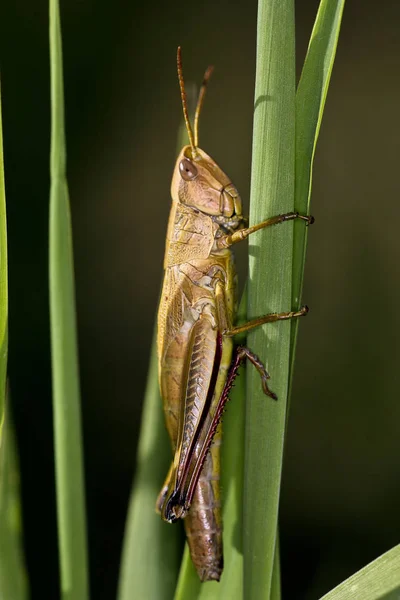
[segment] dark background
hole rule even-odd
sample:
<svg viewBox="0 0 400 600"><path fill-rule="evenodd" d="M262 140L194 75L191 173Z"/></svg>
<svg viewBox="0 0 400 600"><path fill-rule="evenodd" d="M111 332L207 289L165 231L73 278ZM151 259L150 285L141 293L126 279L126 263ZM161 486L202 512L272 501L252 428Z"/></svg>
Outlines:
<svg viewBox="0 0 400 600"><path fill-rule="evenodd" d="M185 78L199 81L208 63L216 65L201 124L201 144L233 179L244 199L248 198L255 57L256 1L195 3L71 0L61 2L63 32L69 179L73 218L89 527L92 597L97 600L114 598L125 516L133 472L145 375L160 282L171 177L181 112L175 69L176 45L183 45ZM313 310L301 326L283 483L281 521L284 598L312 600L400 541L399 363L399 167L399 3L352 0L347 5L315 163L312 207L317 223L310 232L304 298ZM0 49L9 240L10 314L10 347L9 366L22 473L23 512L27 560L33 599L57 599L58 571L53 462L47 275L49 163L49 74L47 1L5 0L0 4ZM302 0L296 3L298 66L302 65L318 2Z"/></svg>

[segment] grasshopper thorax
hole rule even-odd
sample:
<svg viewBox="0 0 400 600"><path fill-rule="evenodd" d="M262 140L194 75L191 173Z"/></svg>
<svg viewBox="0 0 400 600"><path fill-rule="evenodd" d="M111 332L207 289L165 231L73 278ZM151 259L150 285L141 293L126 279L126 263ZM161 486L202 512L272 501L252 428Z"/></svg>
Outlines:
<svg viewBox="0 0 400 600"><path fill-rule="evenodd" d="M220 168L211 157L198 147L194 156L190 145L183 148L178 156L171 184L171 193L173 200L212 216L219 217L224 217L230 220L237 217L239 222L242 217L242 208L240 195L228 177Z"/></svg>

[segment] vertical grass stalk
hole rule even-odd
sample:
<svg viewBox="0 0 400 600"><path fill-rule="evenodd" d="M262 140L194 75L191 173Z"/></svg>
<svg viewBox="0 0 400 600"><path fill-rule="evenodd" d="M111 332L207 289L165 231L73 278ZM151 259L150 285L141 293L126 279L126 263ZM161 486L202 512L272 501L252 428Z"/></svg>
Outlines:
<svg viewBox="0 0 400 600"><path fill-rule="evenodd" d="M22 544L22 520L20 498L20 482L18 456L13 425L10 415L9 402L6 400L2 436L0 442L0 598L6 600L25 600L29 598L27 574L25 568Z"/></svg>
<svg viewBox="0 0 400 600"><path fill-rule="evenodd" d="M50 22L51 112L51 146L50 169L51 180L49 232L49 278L53 395L53 405L59 544L61 581L61 595L64 600L86 600L89 594L84 484L77 341L71 221L66 169L61 31L58 0L49 0Z"/></svg>
<svg viewBox="0 0 400 600"><path fill-rule="evenodd" d="M337 47L345 0L321 0L314 26L312 32L306 57L296 95L295 197L295 210L304 214L310 214L310 207L312 180L312 171L315 152ZM304 274L304 270L307 240L307 230L299 228L294 228L292 305L294 309L300 308ZM299 323L295 321L292 325L291 354L291 381L293 376L296 344Z"/></svg>
<svg viewBox="0 0 400 600"><path fill-rule="evenodd" d="M0 445L4 420L7 370L8 336L8 283L7 260L7 234L6 211L5 183L4 174L3 146L2 127L1 92L0 88Z"/></svg>
<svg viewBox="0 0 400 600"><path fill-rule="evenodd" d="M163 522L155 510L156 499L171 461L170 444L166 430L158 384L158 370L156 345L154 336L148 379L143 407L142 424L137 456L137 467L126 524L118 596L118 600L130 600L134 598L155 598L159 600L171 600L175 589L182 553L181 532L179 525L169 525Z"/></svg>
<svg viewBox="0 0 400 600"><path fill-rule="evenodd" d="M1 92L0 94L0 598L18 600L26 600L28 592L27 581L21 545L21 516L19 490L19 471L14 433L10 417L9 405L6 401L7 358L8 348L8 289L6 208L2 129Z"/></svg>
<svg viewBox="0 0 400 600"><path fill-rule="evenodd" d="M247 371L247 397L244 402L244 376L239 381L225 419L222 458L222 477L225 567L220 583L210 582L200 584L186 547L174 600L217 600L225 598L266 599L279 600L281 596L277 531L277 523L289 380L292 369L297 327L287 322L269 325L249 335L249 345L267 365L271 375L271 387L279 396L277 404L262 394L259 377L251 367ZM250 222L255 224L270 216L296 210L308 214L311 185L312 163L339 32L344 0L322 0L313 32L295 103L294 11L293 0L259 0ZM154 351L147 389L138 459L138 470L128 521L119 600L127 600L134 590L170 598L171 574L176 575L175 567L168 569L165 561L166 535L173 535L168 527L159 530L146 506L157 492L153 475L159 477L159 467L163 461L158 449L162 447L163 425L157 408L160 404L156 379L156 360ZM306 242L306 229L303 223L292 222L252 235L249 245L250 279L248 289L248 317L290 309L300 302ZM243 476L243 439L241 425L246 410L244 485L244 507L242 515ZM149 542L145 528L154 543L154 551L148 555ZM150 456L157 453L157 457L146 476ZM169 563L175 558L169 553ZM239 533L243 524L243 538ZM171 538L171 549L175 547Z"/></svg>
<svg viewBox="0 0 400 600"><path fill-rule="evenodd" d="M288 390L290 327L289 323L276 323L255 331L248 336L248 345L263 360L271 374L271 388L278 396L277 403L263 395L259 376L254 369L247 369L244 494L244 599L270 598L275 550L287 398ZM250 213L250 224L257 223L271 216L292 211L294 206L295 104L294 6L292 0L260 0L258 10L256 76ZM249 238L249 285L248 318L271 312L291 310L291 296L293 223L286 223L266 231L260 231Z"/></svg>

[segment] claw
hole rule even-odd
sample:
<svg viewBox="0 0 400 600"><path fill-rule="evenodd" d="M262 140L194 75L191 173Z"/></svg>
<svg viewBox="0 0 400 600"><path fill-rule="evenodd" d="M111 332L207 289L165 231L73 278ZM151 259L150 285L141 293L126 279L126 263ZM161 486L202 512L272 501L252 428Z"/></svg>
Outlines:
<svg viewBox="0 0 400 600"><path fill-rule="evenodd" d="M262 386L264 394L273 399L274 400L278 400L278 398L276 394L270 390L267 384L266 378L263 377L262 380Z"/></svg>

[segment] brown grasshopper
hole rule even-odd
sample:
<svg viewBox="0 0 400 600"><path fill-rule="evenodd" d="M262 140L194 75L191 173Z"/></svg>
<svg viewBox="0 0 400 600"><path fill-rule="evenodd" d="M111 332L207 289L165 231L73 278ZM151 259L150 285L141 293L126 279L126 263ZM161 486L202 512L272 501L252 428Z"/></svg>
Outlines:
<svg viewBox="0 0 400 600"><path fill-rule="evenodd" d="M245 346L234 347L233 337L263 324L303 316L309 311L304 305L299 311L268 314L236 327L236 274L230 247L257 230L295 219L302 219L308 226L314 219L294 212L270 218L254 226L246 227L239 193L226 175L209 155L198 147L198 123L206 88L212 69L207 69L199 95L193 129L189 120L182 69L181 53L178 47L177 63L184 118L190 143L181 150L174 170L171 187L172 205L168 226L164 264L165 273L158 314L158 340L159 380L167 427L172 442L174 459L157 502L157 508L164 520L171 523L183 517L192 560L202 581L219 580L223 568L221 503L219 486L221 430L220 419L241 361L247 358L259 372L265 394L276 400L276 396L268 387L269 374L257 356Z"/></svg>

